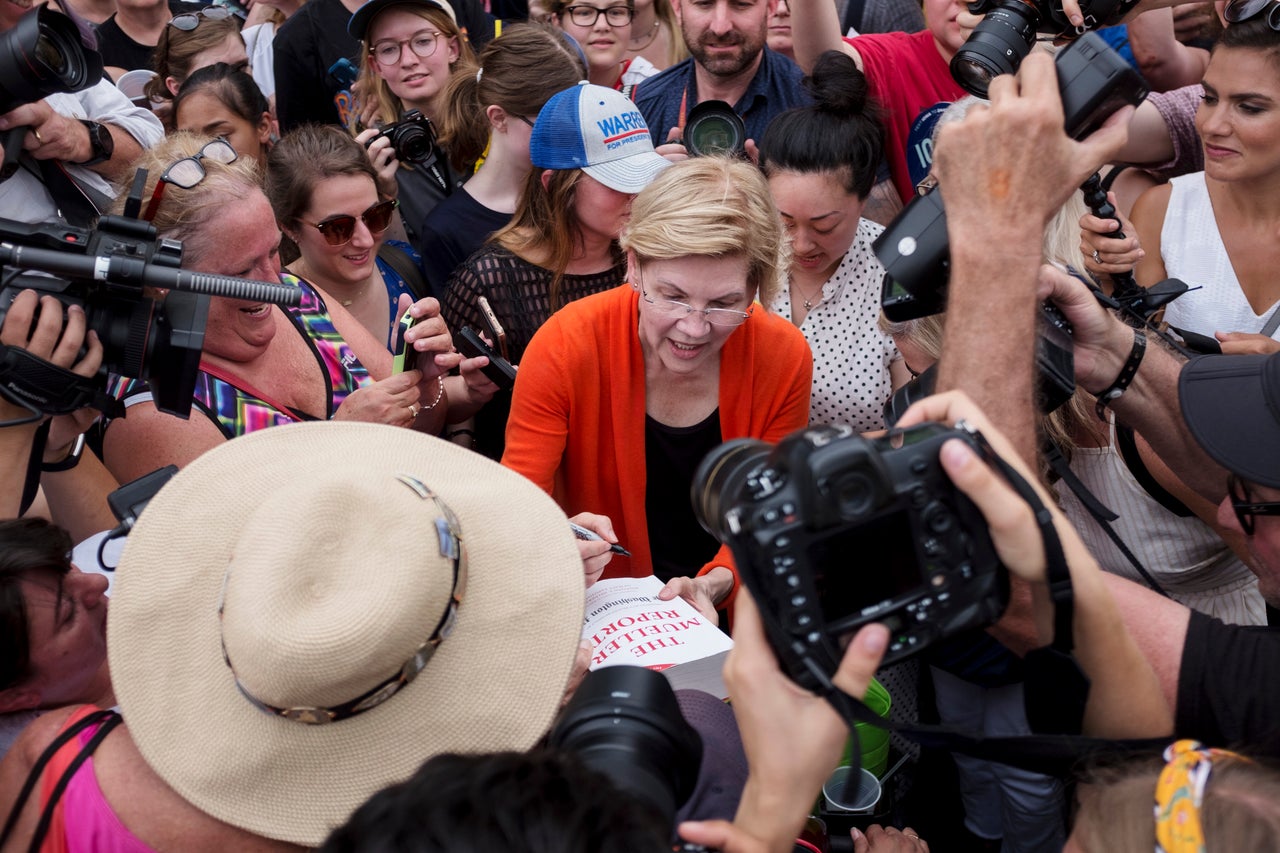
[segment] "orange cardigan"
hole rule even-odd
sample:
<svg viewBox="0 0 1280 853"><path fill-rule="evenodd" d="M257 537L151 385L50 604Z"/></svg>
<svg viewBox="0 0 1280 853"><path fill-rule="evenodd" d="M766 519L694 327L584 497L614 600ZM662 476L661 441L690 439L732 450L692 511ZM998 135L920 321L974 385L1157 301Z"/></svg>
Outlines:
<svg viewBox="0 0 1280 853"><path fill-rule="evenodd" d="M522 358L513 394L503 464L525 475L555 497L568 516L587 511L609 516L620 543L634 556L613 558L603 577L646 576L653 574L647 533L645 441L645 368L638 332L638 295L628 283L617 288L570 303L551 317L536 333ZM754 314L726 340L720 357L719 412L723 440L748 437L772 442L808 424L813 356L803 335L789 322L756 306ZM726 545L698 574L723 565L738 575Z"/></svg>

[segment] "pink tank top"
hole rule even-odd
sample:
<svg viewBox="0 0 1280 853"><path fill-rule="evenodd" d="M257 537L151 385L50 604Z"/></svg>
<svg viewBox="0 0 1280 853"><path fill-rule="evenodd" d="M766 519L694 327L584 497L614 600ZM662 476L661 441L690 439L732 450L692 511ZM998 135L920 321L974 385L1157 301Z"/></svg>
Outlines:
<svg viewBox="0 0 1280 853"><path fill-rule="evenodd" d="M107 802L99 786L94 769L94 760L91 755L78 769L71 779L58 804L48 833L41 848L42 853L154 853L153 849L140 840L122 824ZM63 770L88 743L100 728L99 724L87 727L64 746L46 768L41 793L41 809L45 805ZM64 726L64 730L82 717L97 710L90 705L73 713Z"/></svg>

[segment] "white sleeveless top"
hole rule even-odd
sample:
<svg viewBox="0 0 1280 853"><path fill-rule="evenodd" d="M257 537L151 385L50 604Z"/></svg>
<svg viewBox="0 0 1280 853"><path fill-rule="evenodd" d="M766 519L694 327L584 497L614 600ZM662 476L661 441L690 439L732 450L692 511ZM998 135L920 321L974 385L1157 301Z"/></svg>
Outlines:
<svg viewBox="0 0 1280 853"><path fill-rule="evenodd" d="M1078 447L1072 451L1071 470L1102 503L1120 517L1110 524L1121 540L1172 598L1185 606L1235 625L1266 625L1265 606L1253 574L1210 527L1194 515L1182 518L1167 510L1138 483L1116 448L1114 422L1110 429L1109 447L1098 448ZM1069 488L1060 480L1055 485L1061 507L1103 569L1146 585L1133 567Z"/></svg>
<svg viewBox="0 0 1280 853"><path fill-rule="evenodd" d="M1161 234L1161 252L1167 276L1184 280L1190 287L1202 287L1178 297L1166 308L1165 319L1170 325L1209 336L1219 331L1259 333L1276 306L1270 306L1260 315L1255 313L1243 293L1220 234L1205 181L1204 172L1174 177L1170 183L1172 188Z"/></svg>

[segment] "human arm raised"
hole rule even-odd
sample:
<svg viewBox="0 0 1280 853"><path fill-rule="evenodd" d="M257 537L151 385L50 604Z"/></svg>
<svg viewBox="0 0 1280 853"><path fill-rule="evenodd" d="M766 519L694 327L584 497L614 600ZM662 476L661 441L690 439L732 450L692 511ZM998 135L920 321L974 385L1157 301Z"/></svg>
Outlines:
<svg viewBox="0 0 1280 853"><path fill-rule="evenodd" d="M974 108L961 120L940 128L933 166L946 204L951 263L946 334L938 378L938 390L963 389L983 408L1026 458L1035 458L1035 416L1033 401L1033 360L1037 303L1034 284L1042 256L1043 235L1048 221L1087 176L1112 157L1123 142L1132 107L1116 111L1101 128L1079 143L1066 135L1054 61L1046 54L1034 53L1026 58L1017 75L1001 75L991 82L989 108ZM996 306L1004 319L998 334L992 334L991 315Z"/></svg>
<svg viewBox="0 0 1280 853"><path fill-rule="evenodd" d="M860 70L864 67L858 51L844 40L837 9L831 0L790 0L793 49L796 61L806 73L811 72L819 56L829 50L841 51L852 57Z"/></svg>

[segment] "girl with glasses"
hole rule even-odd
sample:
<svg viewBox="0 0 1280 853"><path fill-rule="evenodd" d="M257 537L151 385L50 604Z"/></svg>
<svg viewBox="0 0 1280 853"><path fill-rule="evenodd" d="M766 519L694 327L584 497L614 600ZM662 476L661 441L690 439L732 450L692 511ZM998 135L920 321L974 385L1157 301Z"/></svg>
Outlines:
<svg viewBox="0 0 1280 853"><path fill-rule="evenodd" d="M633 0L552 0L553 22L581 45L589 66L588 78L591 83L621 90L624 85L637 83L647 77L657 73L658 68L641 56L625 60L635 10Z"/></svg>
<svg viewBox="0 0 1280 853"><path fill-rule="evenodd" d="M668 583L661 597L684 596L712 620L737 586L730 554L695 521L689 497L694 470L707 452L725 440L748 437L772 442L808 423L812 359L804 338L791 324L758 306L773 299L786 266L787 249L777 211L757 167L743 160L703 156L675 164L658 175L632 202L630 219L619 240L626 259L628 284L565 306L544 324L527 348L516 380L503 462L554 494L565 511L597 513L587 521L606 541L580 543L588 563L588 584L600 577L656 575ZM612 541L630 550L633 556L608 559Z"/></svg>
<svg viewBox="0 0 1280 853"><path fill-rule="evenodd" d="M384 242L396 219L396 201L378 193L377 175L363 147L340 129L328 126L305 125L283 136L268 158L266 189L281 230L297 248L298 257L288 263L288 271L320 289L330 301L337 301L389 349L393 347L400 314L396 309L401 295L415 296L413 286L384 258L400 256L394 263L420 265L418 255L409 244L396 240Z"/></svg>
<svg viewBox="0 0 1280 853"><path fill-rule="evenodd" d="M405 222L415 228L438 202L452 194L461 180L438 145L431 162L398 160L390 138L378 135L379 130L399 122L407 111L416 110L436 126L444 113L446 88L453 74L475 74L475 57L447 0L370 0L352 16L347 31L361 41L360 73L352 91L358 93L361 132L355 138L368 146L380 173L380 189L385 195L399 200Z"/></svg>

